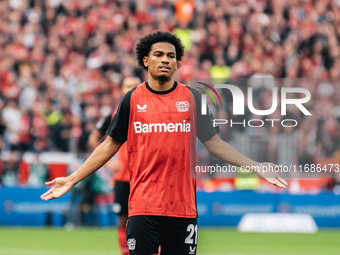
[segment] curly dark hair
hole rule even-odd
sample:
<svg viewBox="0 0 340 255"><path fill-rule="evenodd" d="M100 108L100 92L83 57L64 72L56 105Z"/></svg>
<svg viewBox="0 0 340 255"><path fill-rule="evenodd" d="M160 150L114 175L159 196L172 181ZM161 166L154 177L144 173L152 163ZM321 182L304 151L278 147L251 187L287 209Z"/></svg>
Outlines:
<svg viewBox="0 0 340 255"><path fill-rule="evenodd" d="M157 32L152 33L145 36L141 38L136 46L136 50L137 58L139 66L140 66L146 70L148 70L148 68L144 66L144 64L143 60L144 56L148 56L149 53L153 44L160 42L166 42L171 44L175 47L177 63L178 67L180 67L180 65L179 61L181 61L184 54L184 48L179 38L173 34L172 34L168 32L157 31Z"/></svg>

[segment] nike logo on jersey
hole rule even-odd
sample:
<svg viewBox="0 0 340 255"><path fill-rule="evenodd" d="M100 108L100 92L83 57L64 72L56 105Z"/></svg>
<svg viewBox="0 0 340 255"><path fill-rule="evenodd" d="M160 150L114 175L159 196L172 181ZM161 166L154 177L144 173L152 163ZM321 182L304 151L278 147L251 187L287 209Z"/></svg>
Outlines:
<svg viewBox="0 0 340 255"><path fill-rule="evenodd" d="M133 123L134 125L134 129L135 133L151 133L156 132L154 133L173 132L190 132L190 123L186 123L184 119L182 123L167 123L169 124L161 123L152 123L144 124L138 121Z"/></svg>
<svg viewBox="0 0 340 255"><path fill-rule="evenodd" d="M146 110L147 104L143 105L145 106L139 106L141 105L137 104L137 112L146 112Z"/></svg>

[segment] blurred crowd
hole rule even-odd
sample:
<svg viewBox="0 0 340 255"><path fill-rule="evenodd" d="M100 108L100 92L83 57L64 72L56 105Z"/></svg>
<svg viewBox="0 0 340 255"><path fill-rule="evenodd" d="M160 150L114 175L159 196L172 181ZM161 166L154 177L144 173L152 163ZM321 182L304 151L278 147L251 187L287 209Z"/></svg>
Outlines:
<svg viewBox="0 0 340 255"><path fill-rule="evenodd" d="M87 152L87 137L98 119L109 112L120 101L119 82L126 76L136 76L145 81L145 72L137 65L134 48L139 38L156 30L171 31L181 38L186 50L181 66L176 75L178 81L189 84L191 78L255 78L262 81L274 78L312 78L311 82L307 81L293 85L307 87L314 96L308 104L314 117L305 119L297 113L291 112L300 122L299 149L303 157L312 162L315 157L340 157L340 85L336 80L340 74L340 2L331 0L195 0L155 0L122 1L108 0L2 0L0 4L0 151L37 152L50 151L73 152ZM258 108L269 109L271 96L266 90L272 88L265 82L257 82L253 89L265 89L258 101ZM271 129L267 133L278 134L279 129ZM316 78L325 80L317 83ZM241 132L254 132L246 129Z"/></svg>

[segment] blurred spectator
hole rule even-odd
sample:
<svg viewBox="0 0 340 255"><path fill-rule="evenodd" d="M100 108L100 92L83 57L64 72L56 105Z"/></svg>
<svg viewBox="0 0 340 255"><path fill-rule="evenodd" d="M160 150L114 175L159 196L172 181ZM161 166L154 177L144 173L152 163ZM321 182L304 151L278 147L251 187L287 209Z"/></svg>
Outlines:
<svg viewBox="0 0 340 255"><path fill-rule="evenodd" d="M28 181L28 185L31 187L44 187L45 185L45 183L48 179L48 172L47 165L42 163L40 159L40 155L35 153L33 161L30 165L29 176Z"/></svg>
<svg viewBox="0 0 340 255"><path fill-rule="evenodd" d="M10 100L5 106L2 111L2 118L4 122L6 129L4 136L5 141L5 149L10 150L19 150L20 148L20 141L21 121L23 116L18 104L15 100Z"/></svg>
<svg viewBox="0 0 340 255"><path fill-rule="evenodd" d="M12 187L17 186L18 182L19 162L18 157L18 153L14 151L10 151L7 160L3 162L2 169L1 182L3 186L8 187Z"/></svg>

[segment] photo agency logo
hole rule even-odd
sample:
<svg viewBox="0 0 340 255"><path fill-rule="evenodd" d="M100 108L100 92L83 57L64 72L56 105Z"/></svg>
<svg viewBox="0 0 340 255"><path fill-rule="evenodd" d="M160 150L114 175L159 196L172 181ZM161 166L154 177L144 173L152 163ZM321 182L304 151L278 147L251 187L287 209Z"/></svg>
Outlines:
<svg viewBox="0 0 340 255"><path fill-rule="evenodd" d="M249 119L247 118L241 119L237 117L237 121L230 119L224 119L216 118L212 120L214 127L227 124L231 127L238 125L238 126L249 127L262 127L265 125L269 127L273 127L277 124L279 124L283 127L290 128L298 126L298 120L293 118L287 118L287 109L295 107L305 116L312 116L311 112L307 110L304 104L308 103L311 98L311 93L308 89L300 87L272 87L269 91L271 94L272 102L269 109L256 109L256 100L262 100L254 97L254 87L248 87L245 94L239 86L231 84L220 84L210 85L204 82L195 82L200 85L200 87L196 87L202 91L201 98L201 115L207 115L207 96L208 94L217 107L217 103L213 94L209 90L213 92L219 101L221 106L223 106L220 94L215 89L220 89L218 91L227 90L231 93L232 99L232 116L245 116L246 111L247 111L254 115L258 116L258 118ZM269 118L278 108L279 107L281 118Z"/></svg>

